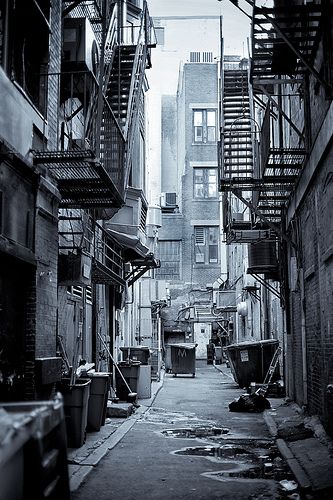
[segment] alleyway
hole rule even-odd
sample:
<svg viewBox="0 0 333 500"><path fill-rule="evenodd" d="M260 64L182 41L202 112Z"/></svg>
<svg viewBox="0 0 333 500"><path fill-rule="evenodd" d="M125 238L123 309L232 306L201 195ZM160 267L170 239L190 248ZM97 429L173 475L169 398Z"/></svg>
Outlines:
<svg viewBox="0 0 333 500"><path fill-rule="evenodd" d="M195 379L188 375L165 375L164 383L152 406L142 413L138 411L136 423L117 445L100 462L73 496L73 500L86 500L95 498L99 500L178 499L280 498L279 480L294 479L275 448L262 414L239 413L229 412L228 404L243 392L234 382L226 365L221 365L221 371L203 361L197 361ZM274 407L274 398L270 402Z"/></svg>

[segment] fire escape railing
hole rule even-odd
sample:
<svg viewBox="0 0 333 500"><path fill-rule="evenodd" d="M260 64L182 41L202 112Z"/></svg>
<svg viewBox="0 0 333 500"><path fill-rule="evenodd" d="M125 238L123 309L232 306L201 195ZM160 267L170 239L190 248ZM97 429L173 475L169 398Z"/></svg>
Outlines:
<svg viewBox="0 0 333 500"><path fill-rule="evenodd" d="M125 284L125 265L122 248L108 233L99 223L95 221L85 212L77 210L67 215L65 210L59 217L59 251L61 255L79 256L83 253L92 260L92 269L91 280L96 283L105 284ZM67 265L71 265L70 259Z"/></svg>

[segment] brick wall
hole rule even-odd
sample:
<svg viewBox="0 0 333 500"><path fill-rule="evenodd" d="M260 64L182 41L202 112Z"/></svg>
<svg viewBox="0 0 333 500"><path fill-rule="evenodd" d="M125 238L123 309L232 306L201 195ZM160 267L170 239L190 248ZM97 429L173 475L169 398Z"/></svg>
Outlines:
<svg viewBox="0 0 333 500"><path fill-rule="evenodd" d="M327 425L328 429L332 432L333 403L332 398L327 390L327 385L333 383L333 371L332 367L333 353L332 313L333 305L333 208L333 177L331 167L333 159L333 152L331 148L297 213L298 225L302 229L298 241L302 257L303 273L304 299L302 303L301 285L296 291L291 293L291 337L289 359L293 370L291 374L294 385L294 395L297 402L302 405L306 401L302 389L302 350L301 307L304 311L306 343L306 353L307 397L308 409L311 414L319 414Z"/></svg>

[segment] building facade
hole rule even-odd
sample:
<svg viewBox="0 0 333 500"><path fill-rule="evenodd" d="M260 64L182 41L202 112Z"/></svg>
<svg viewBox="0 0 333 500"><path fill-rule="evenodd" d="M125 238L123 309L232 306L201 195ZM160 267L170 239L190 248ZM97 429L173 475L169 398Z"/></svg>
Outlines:
<svg viewBox="0 0 333 500"><path fill-rule="evenodd" d="M146 197L147 181L145 145L146 125L145 111L146 71L151 65L151 51L154 46L152 21L145 0L123 1L64 2L53 0L49 2L0 2L0 20L2 35L0 45L0 83L3 99L0 116L1 164L0 199L0 261L1 321L0 340L1 364L0 400L14 400L50 398L62 377L75 374L79 364L85 361L94 364L96 370L114 371L114 360L119 360L119 345L136 340L127 328L144 329L134 314L142 298L135 292L129 301L130 289L139 286L139 280L148 271L153 278L153 270L160 265L153 254L158 217L149 216L149 204ZM159 309L152 305L161 296L156 290L148 304L150 313L145 319L158 336ZM130 307L133 324L129 324L122 311Z"/></svg>

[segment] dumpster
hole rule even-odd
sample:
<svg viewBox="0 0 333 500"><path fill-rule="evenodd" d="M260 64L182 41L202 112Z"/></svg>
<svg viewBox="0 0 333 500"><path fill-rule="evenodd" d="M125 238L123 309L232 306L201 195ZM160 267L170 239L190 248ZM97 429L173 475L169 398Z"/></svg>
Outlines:
<svg viewBox="0 0 333 500"><path fill-rule="evenodd" d="M86 434L88 407L91 379L87 378L77 378L75 384L71 386L69 378L63 378L58 387L64 398L64 408L67 436L67 441L68 447L77 448L81 447L84 443Z"/></svg>
<svg viewBox="0 0 333 500"><path fill-rule="evenodd" d="M263 383L274 354L279 345L279 341L274 339L270 339L253 342L244 342L230 345L225 348L230 364L231 371L235 381L241 388L248 388L252 382ZM271 381L276 380L280 378L278 365Z"/></svg>
<svg viewBox="0 0 333 500"><path fill-rule="evenodd" d="M171 370L175 377L178 374L192 374L193 377L195 377L195 358L196 344L188 343L181 343L177 344L169 344L171 351Z"/></svg>
<svg viewBox="0 0 333 500"><path fill-rule="evenodd" d="M0 498L8 500L22 500L28 498L39 499L46 498L45 493L47 491L49 500L56 500L60 498L64 500L71 500L67 459L66 432L62 394L58 394L52 401L0 403Z"/></svg>
<svg viewBox="0 0 333 500"><path fill-rule="evenodd" d="M105 423L105 419L109 386L110 373L104 372L97 372L91 371L87 373L91 381L88 404L87 423L87 432L95 431L99 431L101 427Z"/></svg>
<svg viewBox="0 0 333 500"><path fill-rule="evenodd" d="M150 351L149 347L145 346L128 346L124 347L120 347L121 352L122 350L123 356L123 361L125 361L129 359L133 361L140 361L142 365L146 365L148 364L148 360L150 356Z"/></svg>
<svg viewBox="0 0 333 500"><path fill-rule="evenodd" d="M132 393L137 393L138 380L139 374L139 368L142 362L136 361L131 361L127 362L123 361L117 364L125 380L130 388ZM125 383L117 369L116 371L116 389L117 397L122 401L127 401L129 391Z"/></svg>

